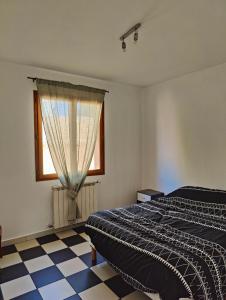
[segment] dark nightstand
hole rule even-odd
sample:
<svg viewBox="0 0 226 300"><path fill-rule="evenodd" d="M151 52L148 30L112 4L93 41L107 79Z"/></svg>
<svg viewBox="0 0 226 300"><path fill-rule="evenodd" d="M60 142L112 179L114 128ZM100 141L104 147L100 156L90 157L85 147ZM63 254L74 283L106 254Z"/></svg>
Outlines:
<svg viewBox="0 0 226 300"><path fill-rule="evenodd" d="M1 259L3 254L2 253L2 244L1 246L2 238L2 228L0 225L0 257ZM1 295L1 294L0 293L0 295Z"/></svg>
<svg viewBox="0 0 226 300"><path fill-rule="evenodd" d="M146 189L138 191L137 192L137 203L141 203L146 202L151 200L156 199L160 197L164 196L164 193L162 192L150 189Z"/></svg>

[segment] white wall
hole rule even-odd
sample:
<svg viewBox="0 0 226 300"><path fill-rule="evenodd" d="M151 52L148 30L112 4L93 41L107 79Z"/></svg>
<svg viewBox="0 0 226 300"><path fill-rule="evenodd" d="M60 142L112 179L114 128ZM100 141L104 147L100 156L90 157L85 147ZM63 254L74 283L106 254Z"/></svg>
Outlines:
<svg viewBox="0 0 226 300"><path fill-rule="evenodd" d="M181 185L198 185L226 189L226 63L215 67L192 73L182 77L171 80L161 84L149 87L143 90L142 113L142 186L156 188L166 192L170 191Z"/></svg>
<svg viewBox="0 0 226 300"><path fill-rule="evenodd" d="M106 174L97 178L101 181L98 196L100 209L126 205L135 201L137 189L151 187L167 192L179 186L190 184L221 188L226 189L226 64L196 72L157 85L142 89L127 85L94 79L37 68L4 62L0 62L0 204L0 223L3 227L5 240L38 232L47 229L47 225L52 223L51 200L51 187L57 181L35 182L33 99L32 92L35 87L31 80L27 80L26 76L37 76L45 78L66 81L93 86L110 90L106 96L105 105L105 154ZM89 177L88 181L96 181L97 177Z"/></svg>
<svg viewBox="0 0 226 300"><path fill-rule="evenodd" d="M134 202L136 197L136 190L141 186L141 169L140 104L138 96L139 89L131 86L62 73L58 72L3 62L0 62L0 181L0 223L3 227L3 239L5 240L45 230L48 224L52 223L51 204L51 186L57 183L52 181L36 182L35 177L33 110L33 94L34 85L31 80L27 80L27 76L36 76L49 79L66 81L107 89L111 92L106 96L105 107L105 154L106 174L99 177L101 183L99 189L99 209L121 206ZM89 181L97 178L89 177Z"/></svg>

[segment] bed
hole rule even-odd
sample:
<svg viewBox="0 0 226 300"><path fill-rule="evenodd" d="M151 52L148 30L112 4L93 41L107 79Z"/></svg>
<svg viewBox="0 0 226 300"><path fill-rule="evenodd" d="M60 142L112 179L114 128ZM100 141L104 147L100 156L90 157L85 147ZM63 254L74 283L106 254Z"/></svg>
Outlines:
<svg viewBox="0 0 226 300"><path fill-rule="evenodd" d="M137 204L124 208L119 208L97 212L89 217L86 224L86 232L90 237L92 243L100 254L104 256L116 271L121 274L122 278L136 289L148 293L159 293L162 300L177 300L183 298L217 300L224 300L226 293L226 191L189 186L184 186L165 196L142 204Z"/></svg>

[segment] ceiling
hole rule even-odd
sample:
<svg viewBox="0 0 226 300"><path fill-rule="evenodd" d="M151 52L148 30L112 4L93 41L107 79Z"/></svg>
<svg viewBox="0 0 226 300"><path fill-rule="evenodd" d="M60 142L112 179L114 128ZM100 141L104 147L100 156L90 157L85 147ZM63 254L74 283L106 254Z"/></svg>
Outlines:
<svg viewBox="0 0 226 300"><path fill-rule="evenodd" d="M207 67L226 62L226 0L220 0L70 0L0 0L0 59L20 63L104 79L144 86L159 82ZM137 44L133 43L131 37L127 43L127 52L122 52L119 37L138 21L142 21L142 27L139 32L139 40Z"/></svg>

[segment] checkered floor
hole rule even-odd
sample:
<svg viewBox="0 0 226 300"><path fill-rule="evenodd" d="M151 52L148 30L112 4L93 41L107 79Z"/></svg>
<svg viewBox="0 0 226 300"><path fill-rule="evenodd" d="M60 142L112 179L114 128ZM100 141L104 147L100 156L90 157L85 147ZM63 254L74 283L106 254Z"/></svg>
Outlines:
<svg viewBox="0 0 226 300"><path fill-rule="evenodd" d="M0 288L1 286L0 300L3 299L37 300L41 299L50 300L60 300L64 299L73 300L114 300L118 299L131 300L150 300L150 298L127 285L108 264L102 256L98 254L95 265L92 264L90 251L89 238L84 232L84 227L77 227L77 228L55 234L49 235L32 240L3 248L3 258L0 263L2 269L0 272Z"/></svg>

